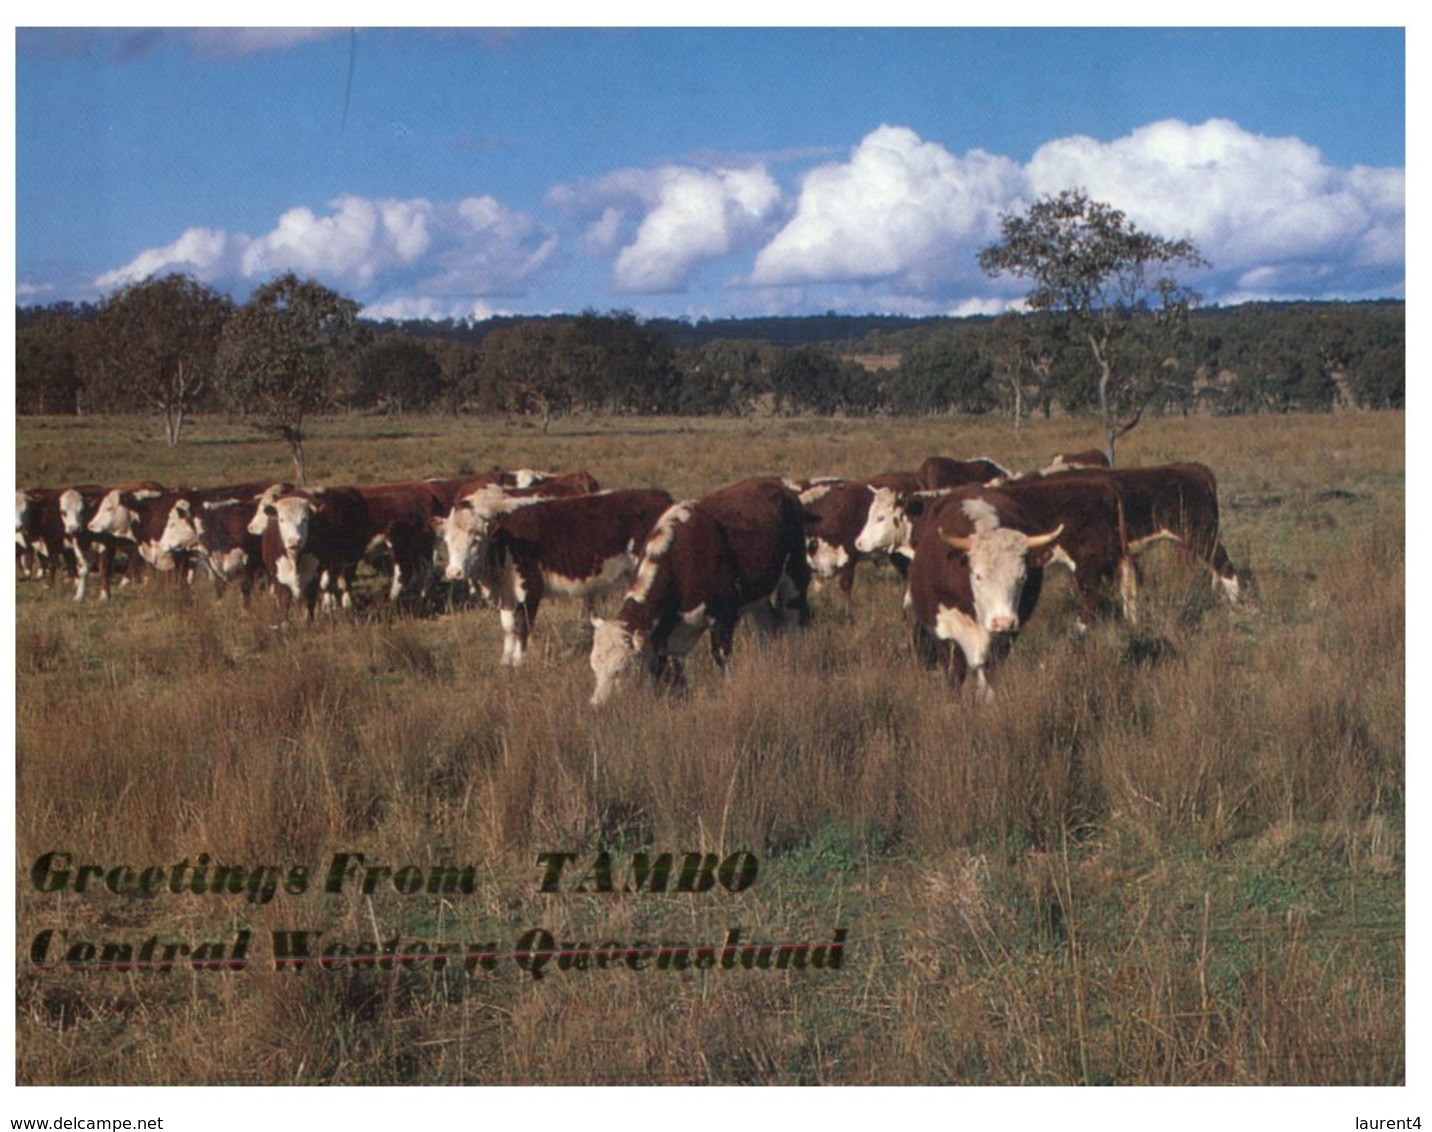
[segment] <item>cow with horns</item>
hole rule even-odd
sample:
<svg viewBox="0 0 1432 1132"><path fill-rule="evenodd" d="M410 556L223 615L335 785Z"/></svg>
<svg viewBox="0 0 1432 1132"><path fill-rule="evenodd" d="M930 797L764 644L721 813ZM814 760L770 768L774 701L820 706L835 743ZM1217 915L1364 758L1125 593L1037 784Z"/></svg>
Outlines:
<svg viewBox="0 0 1432 1132"><path fill-rule="evenodd" d="M806 596L810 575L804 544L804 513L799 497L777 479L753 479L729 486L696 500L675 504L661 516L646 541L636 576L615 619L593 618L594 636L590 662L596 680L591 705L600 707L629 674L641 670L679 684L682 659L709 628L713 659L723 668L730 655L736 624L747 613L767 632L791 623L804 626L810 617Z"/></svg>

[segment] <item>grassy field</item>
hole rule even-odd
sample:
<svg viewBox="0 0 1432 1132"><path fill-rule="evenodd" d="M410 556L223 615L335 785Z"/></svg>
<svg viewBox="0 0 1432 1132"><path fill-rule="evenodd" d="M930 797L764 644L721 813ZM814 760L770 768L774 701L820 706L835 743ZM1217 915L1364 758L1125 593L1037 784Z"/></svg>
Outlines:
<svg viewBox="0 0 1432 1132"><path fill-rule="evenodd" d="M107 606L29 581L17 583L17 1080L28 1083L531 1083L1400 1084L1405 1080L1404 419L1400 414L1148 420L1120 446L1122 465L1201 460L1218 472L1228 553L1257 576L1257 604L1233 608L1215 600L1205 574L1160 548L1146 557L1142 624L1107 618L1076 638L1072 585L1056 575L983 705L916 665L894 573L863 565L849 610L831 588L814 595L811 629L760 650L743 628L725 678L699 649L683 698L629 688L600 713L590 709L589 632L578 602L544 605L524 671L502 671L496 613L474 607L422 618L393 616L370 581L360 612L284 626L270 600L157 584L119 589ZM657 486L692 496L755 473L863 475L915 466L927 455L988 456L1022 470L1097 441L1087 421L1032 422L1017 439L1007 421L565 420L552 427L422 417L323 421L307 454L315 482L361 482L517 466L590 471L607 487ZM198 420L180 448L165 449L153 420L20 420L16 475L23 486L148 478L199 485L289 475L283 449L223 420ZM620 891L641 859L690 852L758 864L743 890L600 892L604 859ZM103 944L234 942L250 932L243 969L72 970L104 959ZM350 949L389 944L408 961L274 968L274 934L301 931ZM200 860L244 867L239 893L142 891L141 870ZM347 853L395 870L364 893L361 873L325 892L333 857ZM469 883L432 895L421 888L433 869L470 867ZM733 929L743 943L845 945L819 952L724 950ZM555 891L544 892L541 853L573 853ZM80 865L122 870L73 891ZM462 953L440 966L426 955L451 943Z"/></svg>

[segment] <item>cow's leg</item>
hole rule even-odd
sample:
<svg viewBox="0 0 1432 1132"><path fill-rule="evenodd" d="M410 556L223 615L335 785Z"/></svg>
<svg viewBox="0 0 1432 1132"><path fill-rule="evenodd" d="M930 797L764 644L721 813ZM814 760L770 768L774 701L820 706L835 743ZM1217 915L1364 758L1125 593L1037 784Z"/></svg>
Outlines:
<svg viewBox="0 0 1432 1132"><path fill-rule="evenodd" d="M716 617L710 626L711 650L713 658L718 666L724 670L732 651L735 627L737 622L737 617L721 615ZM762 603L769 616L770 614L769 606Z"/></svg>
<svg viewBox="0 0 1432 1132"><path fill-rule="evenodd" d="M780 628L803 627L809 623L810 614L806 595L807 581L804 587L799 580L783 575L777 587L775 596L777 605ZM845 595L849 598L848 588Z"/></svg>
<svg viewBox="0 0 1432 1132"><path fill-rule="evenodd" d="M502 665L512 667L518 667L524 662L525 634L519 630L519 617L518 608L503 603L498 610L503 633L503 642Z"/></svg>
<svg viewBox="0 0 1432 1132"><path fill-rule="evenodd" d="M111 581L115 557L115 546L106 543L99 546L97 551L96 562L100 588L99 600L106 601L110 599L111 589ZM126 581L129 576L132 559L126 561L126 569L123 577Z"/></svg>
<svg viewBox="0 0 1432 1132"><path fill-rule="evenodd" d="M83 602L86 596L88 577L90 570L86 549L78 546L71 551L67 551L72 557L74 564L74 570L76 590L74 600L78 602Z"/></svg>

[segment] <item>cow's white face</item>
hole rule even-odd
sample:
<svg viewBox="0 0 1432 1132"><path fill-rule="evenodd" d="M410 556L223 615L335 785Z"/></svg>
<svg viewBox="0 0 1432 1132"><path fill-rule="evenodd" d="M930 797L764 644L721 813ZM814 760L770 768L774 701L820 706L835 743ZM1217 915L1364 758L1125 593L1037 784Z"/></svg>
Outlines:
<svg viewBox="0 0 1432 1132"><path fill-rule="evenodd" d="M106 494L88 525L88 529L91 533L106 534L119 538L131 538L135 517L134 512L123 502L122 493L119 489L114 489ZM70 532L68 517L66 523L67 533L77 533L78 527Z"/></svg>
<svg viewBox="0 0 1432 1132"><path fill-rule="evenodd" d="M600 707L609 699L616 686L637 670L645 645L644 639L628 630L620 621L592 617L594 635L590 663L597 682L590 702L593 707Z"/></svg>
<svg viewBox="0 0 1432 1132"><path fill-rule="evenodd" d="M286 487L282 484L275 484L265 489L258 499L254 514L247 527L248 533L254 536L262 536L266 531L270 516L267 510Z"/></svg>
<svg viewBox="0 0 1432 1132"><path fill-rule="evenodd" d="M1012 529L986 526L981 522L972 536L953 539L939 531L945 542L966 555L974 604L975 620L980 628L991 634L1015 633L1020 627L1018 611L1032 552L1038 556L1038 565L1043 566L1052 552L1051 546L1063 530L1063 525L1044 535L1030 536ZM966 504L965 510L969 514L972 505Z"/></svg>
<svg viewBox="0 0 1432 1132"><path fill-rule="evenodd" d="M866 521L854 544L857 551L866 554L882 551L893 551L908 541L909 533L908 519L897 500L896 492L889 487L871 488L872 497Z"/></svg>
<svg viewBox="0 0 1432 1132"><path fill-rule="evenodd" d="M83 521L84 502L81 493L73 489L67 489L59 497L59 507L62 519L64 532L67 536L73 537L81 532L84 526Z"/></svg>
<svg viewBox="0 0 1432 1132"><path fill-rule="evenodd" d="M168 516L165 528L159 541L159 552L167 555L179 551L193 550L198 546L203 529L202 520L187 500L181 500L175 503Z"/></svg>
<svg viewBox="0 0 1432 1132"><path fill-rule="evenodd" d="M1027 575L1028 538L1020 532L1008 529L997 529L976 536L968 553L971 586L974 598L976 620L985 631L995 634L1015 632L1019 627L1018 609Z"/></svg>
<svg viewBox="0 0 1432 1132"><path fill-rule="evenodd" d="M446 578L453 581L475 579L487 526L486 521L478 515L469 501L464 500L456 505L440 529L447 555Z"/></svg>
<svg viewBox="0 0 1432 1132"><path fill-rule="evenodd" d="M291 496L278 500L264 508L266 515L277 522L280 538L286 554L295 560L307 543L312 519L318 508L314 501L301 497Z"/></svg>

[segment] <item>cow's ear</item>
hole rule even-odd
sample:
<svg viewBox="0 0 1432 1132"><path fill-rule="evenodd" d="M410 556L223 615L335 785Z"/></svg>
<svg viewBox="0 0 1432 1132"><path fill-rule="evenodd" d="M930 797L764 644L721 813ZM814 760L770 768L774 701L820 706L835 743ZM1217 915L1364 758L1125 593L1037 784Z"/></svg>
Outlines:
<svg viewBox="0 0 1432 1132"><path fill-rule="evenodd" d="M272 503L266 503L263 507L264 514L271 518L277 518L277 511L276 506Z"/></svg>

